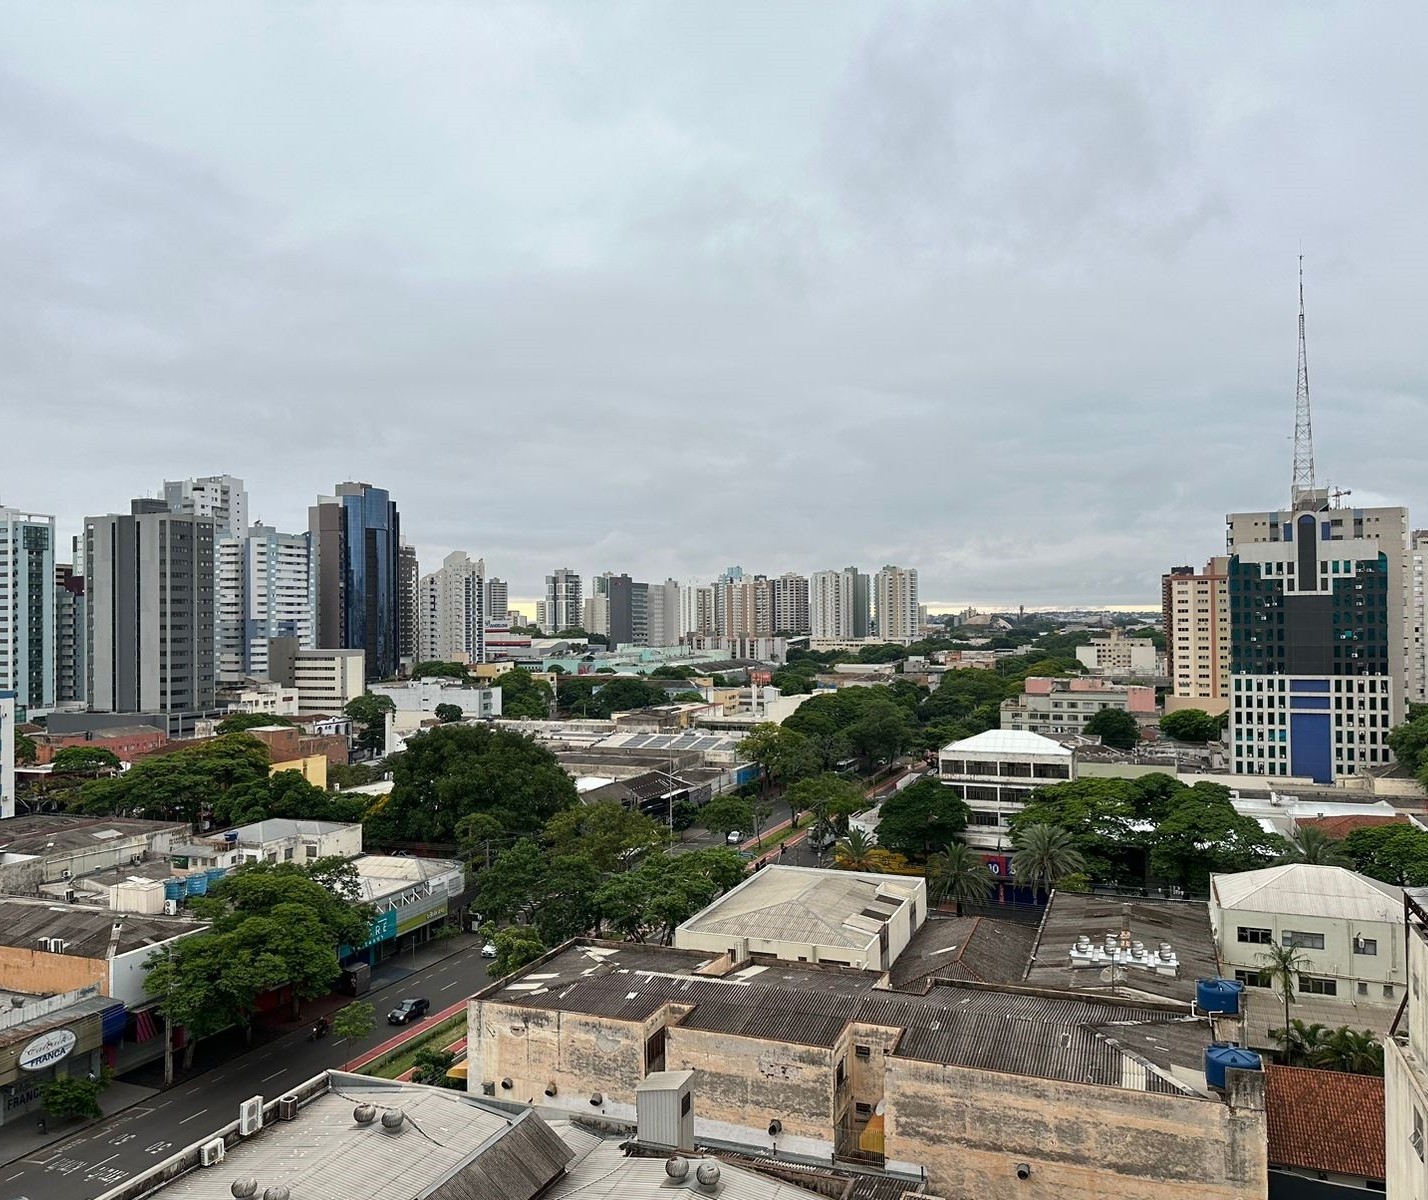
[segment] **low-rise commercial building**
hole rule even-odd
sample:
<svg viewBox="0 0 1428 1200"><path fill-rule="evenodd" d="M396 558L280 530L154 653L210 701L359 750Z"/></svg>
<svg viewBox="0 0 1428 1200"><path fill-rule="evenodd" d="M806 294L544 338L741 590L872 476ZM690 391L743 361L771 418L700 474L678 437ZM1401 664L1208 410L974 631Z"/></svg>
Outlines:
<svg viewBox="0 0 1428 1200"><path fill-rule="evenodd" d="M628 1122L637 1117L643 1083L666 1072L693 1072L700 1103L691 1113L697 1142L772 1147L783 1157L828 1162L847 1156L926 1180L932 1193L954 1196L1143 1200L1263 1200L1268 1183L1263 1072L1228 1068L1220 1091L1203 1074L1206 1048L1237 1022L1190 1015L1183 1006L967 984L933 986L921 997L877 990L882 974L791 963L734 962L727 953L577 940L478 992L468 1006L468 1079L471 1092L533 1104L543 1112L580 1112Z"/></svg>
<svg viewBox="0 0 1428 1200"><path fill-rule="evenodd" d="M968 845L981 851L1004 851L1008 845L1010 819L1022 810L1033 790L1075 778L1075 751L1061 742L1024 730L1000 729L985 732L950 744L939 751L938 768L939 778L969 805L970 813L965 838Z"/></svg>
<svg viewBox="0 0 1428 1200"><path fill-rule="evenodd" d="M358 649L303 649L297 638L275 638L269 642L269 677L275 683L298 691L298 715L341 713L349 702L365 693L365 651Z"/></svg>
<svg viewBox="0 0 1428 1200"><path fill-rule="evenodd" d="M1126 636L1118 627L1101 634L1093 634L1091 644L1075 647L1076 658L1094 675L1121 677L1150 677L1164 674L1165 658L1156 648L1151 638Z"/></svg>
<svg viewBox="0 0 1428 1200"><path fill-rule="evenodd" d="M351 860L357 873L358 901L372 905L376 913L367 946L352 950L372 963L408 945L429 940L434 928L446 922L452 903L462 895L465 884L464 867L457 861L400 856L362 855Z"/></svg>
<svg viewBox="0 0 1428 1200"><path fill-rule="evenodd" d="M495 719L501 715L501 687L468 687L458 680L441 677L371 685L372 693L389 699L394 703L398 729L405 732L419 727L423 718L433 717L437 706L450 705L460 708L465 719Z"/></svg>
<svg viewBox="0 0 1428 1200"><path fill-rule="evenodd" d="M74 746L106 750L114 754L121 762L132 763L135 759L166 746L170 739L163 730L149 725L132 725L68 734L40 733L32 736L36 749L36 765L48 765L62 749Z"/></svg>
<svg viewBox="0 0 1428 1200"><path fill-rule="evenodd" d="M0 893L15 895L36 895L43 886L82 875L165 856L173 843L189 840L189 824L67 814L29 814L6 820L0 827Z"/></svg>
<svg viewBox="0 0 1428 1200"><path fill-rule="evenodd" d="M1099 711L1110 708L1123 710L1144 723L1153 721L1156 712L1154 687L1147 685L1117 685L1097 678L1064 678L1030 677L1025 680L1023 693L1003 701L1000 707L1002 729L1025 731L1047 735L1080 733L1087 722Z"/></svg>
<svg viewBox="0 0 1428 1200"><path fill-rule="evenodd" d="M43 996L14 991L5 997L9 1004L0 1011L0 1126L31 1117L43 1106L43 1085L58 1078L96 1074L112 1059L112 1047L123 1035L126 1021L124 1005L91 985Z"/></svg>
<svg viewBox="0 0 1428 1200"><path fill-rule="evenodd" d="M926 881L919 877L772 865L756 872L675 930L675 947L729 955L732 960L807 962L872 971L887 971L927 917Z"/></svg>
<svg viewBox="0 0 1428 1200"><path fill-rule="evenodd" d="M1404 954L1403 890L1341 867L1291 862L1254 871L1211 876L1210 918L1224 970L1249 988L1273 989L1262 956L1270 946L1293 946L1306 963L1296 983L1296 1016L1337 1025L1348 1023L1384 1032L1402 999L1408 975ZM1267 1021L1272 1014L1272 1005L1259 1006Z"/></svg>
<svg viewBox="0 0 1428 1200"><path fill-rule="evenodd" d="M195 839L193 844L174 848L174 856L187 859L182 866L227 866L247 862L295 862L302 866L327 857L353 857L362 854L362 828L361 824L279 818L272 818Z"/></svg>

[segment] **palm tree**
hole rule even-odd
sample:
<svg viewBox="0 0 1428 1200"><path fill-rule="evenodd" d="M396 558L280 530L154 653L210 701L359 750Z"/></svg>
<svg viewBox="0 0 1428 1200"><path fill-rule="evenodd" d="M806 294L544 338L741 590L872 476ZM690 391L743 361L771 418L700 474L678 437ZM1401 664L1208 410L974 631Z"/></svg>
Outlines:
<svg viewBox="0 0 1428 1200"><path fill-rule="evenodd" d="M1075 848L1070 834L1058 826L1040 824L1029 826L1021 830L1013 838L1014 853L1012 857L1013 876L1020 883L1027 883L1034 889L1043 886L1048 893L1066 876L1082 872L1085 866L1083 857Z"/></svg>
<svg viewBox="0 0 1428 1200"><path fill-rule="evenodd" d="M874 840L863 829L851 828L846 836L839 840L835 846L835 862L840 869L862 871L869 870L874 864L872 853L876 847Z"/></svg>
<svg viewBox="0 0 1428 1200"><path fill-rule="evenodd" d="M1283 996L1285 1011L1285 1030L1291 1030L1290 1007L1294 997L1294 988L1298 978L1310 964L1306 955L1292 944L1284 945L1273 945L1256 957L1263 968L1262 974L1268 977L1272 986L1277 986ZM1287 1041L1285 1047L1286 1063L1290 1063L1292 1050Z"/></svg>
<svg viewBox="0 0 1428 1200"><path fill-rule="evenodd" d="M1309 1059L1311 1065L1319 1068L1359 1074L1382 1076L1384 1070L1384 1047L1370 1030L1356 1031L1346 1026L1328 1033Z"/></svg>
<svg viewBox="0 0 1428 1200"><path fill-rule="evenodd" d="M1322 1023L1307 1024L1299 1019L1291 1019L1286 1028L1274 1028L1268 1032L1280 1045L1288 1065L1298 1058L1301 1062L1308 1063L1323 1050L1330 1029Z"/></svg>
<svg viewBox="0 0 1428 1200"><path fill-rule="evenodd" d="M1339 842L1329 836L1316 826L1309 825L1301 828L1289 839L1289 848L1276 859L1278 863L1296 863L1348 867L1352 865L1351 860L1341 852Z"/></svg>
<svg viewBox="0 0 1428 1200"><path fill-rule="evenodd" d="M955 902L957 917L963 916L963 903L984 903L995 884L985 861L961 842L953 842L942 852L930 855L926 870L930 895L938 903L950 898Z"/></svg>

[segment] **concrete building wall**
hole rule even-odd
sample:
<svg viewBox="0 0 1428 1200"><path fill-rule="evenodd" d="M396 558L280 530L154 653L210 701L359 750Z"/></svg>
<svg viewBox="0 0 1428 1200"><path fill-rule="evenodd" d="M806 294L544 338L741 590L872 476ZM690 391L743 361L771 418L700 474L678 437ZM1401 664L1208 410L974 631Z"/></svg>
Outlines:
<svg viewBox="0 0 1428 1200"><path fill-rule="evenodd" d="M1228 708L1231 653L1228 557L1213 557L1199 574L1190 567L1175 567L1162 578L1162 616L1166 642L1167 670L1171 679L1171 693L1166 702L1166 712L1192 706L1217 716Z"/></svg>
<svg viewBox="0 0 1428 1200"><path fill-rule="evenodd" d="M270 644L269 674L273 682L298 690L298 715L339 714L349 701L365 693L364 652L360 650L300 649L296 639L273 639Z"/></svg>
<svg viewBox="0 0 1428 1200"><path fill-rule="evenodd" d="M1095 1087L888 1057L886 1067L885 1149L888 1166L924 1164L934 1190L994 1200L1260 1200L1268 1194L1267 1131L1262 1076L1250 1081L1239 1107L1211 1100L1166 1096L1137 1090ZM1031 1168L1025 1181L1016 1176L1020 1163Z"/></svg>
<svg viewBox="0 0 1428 1200"><path fill-rule="evenodd" d="M1385 1038L1385 1135L1387 1196L1392 1200L1428 1200L1428 1078L1428 1005L1421 1001L1428 989L1428 944L1421 918L1416 915L1409 918L1407 946L1410 1003L1400 1028L1407 1033L1406 1044L1395 1038Z"/></svg>
<svg viewBox="0 0 1428 1200"><path fill-rule="evenodd" d="M439 570L423 577L419 583L417 660L479 664L485 660L486 593L484 560L472 560L464 551L448 554Z"/></svg>
<svg viewBox="0 0 1428 1200"><path fill-rule="evenodd" d="M106 961L42 950L0 945L0 989L35 994L64 993L91 985L104 990L109 981Z"/></svg>

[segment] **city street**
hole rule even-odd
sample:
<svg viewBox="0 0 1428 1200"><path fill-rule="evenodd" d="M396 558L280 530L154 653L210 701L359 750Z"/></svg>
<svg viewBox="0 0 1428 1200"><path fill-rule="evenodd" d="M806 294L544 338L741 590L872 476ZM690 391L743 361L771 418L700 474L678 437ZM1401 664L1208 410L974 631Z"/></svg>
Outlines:
<svg viewBox="0 0 1428 1200"><path fill-rule="evenodd" d="M89 1200L209 1134L214 1129L236 1119L240 1102L258 1094L269 1100L327 1068L338 1068L400 1032L386 1023L386 1013L401 997L427 997L435 1014L480 989L488 980L487 965L474 944L451 957L411 971L400 955L381 965L373 977L379 984L362 999L372 1003L379 1021L370 1035L358 1042L329 1038L310 1043L304 1027L273 1040L56 1143L51 1143L0 1168L0 1200ZM407 1028L414 1034L431 1023L431 1018Z"/></svg>

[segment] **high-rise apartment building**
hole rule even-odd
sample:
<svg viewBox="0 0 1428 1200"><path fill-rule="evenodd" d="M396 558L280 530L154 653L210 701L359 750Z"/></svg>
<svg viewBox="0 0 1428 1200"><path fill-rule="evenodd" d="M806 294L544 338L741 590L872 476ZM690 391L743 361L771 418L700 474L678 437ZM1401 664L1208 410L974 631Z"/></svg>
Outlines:
<svg viewBox="0 0 1428 1200"><path fill-rule="evenodd" d="M808 578L793 572L788 572L771 581L772 595L772 633L786 635L807 635L810 631L810 587Z"/></svg>
<svg viewBox="0 0 1428 1200"><path fill-rule="evenodd" d="M398 550L398 625L397 652L399 661L409 664L415 660L419 633L418 600L420 570L416 549L402 538Z"/></svg>
<svg viewBox="0 0 1428 1200"><path fill-rule="evenodd" d="M0 690L0 821L16 815L15 775L15 752L16 696L11 690Z"/></svg>
<svg viewBox="0 0 1428 1200"><path fill-rule="evenodd" d="M440 569L423 577L419 586L419 629L416 660L478 664L485 661L485 567L482 559L472 560L465 552L457 551L446 556Z"/></svg>
<svg viewBox="0 0 1428 1200"><path fill-rule="evenodd" d="M495 577L486 579L484 600L485 618L487 623L493 625L505 625L509 619L509 591L507 582Z"/></svg>
<svg viewBox="0 0 1428 1200"><path fill-rule="evenodd" d="M845 640L868 637L871 621L870 602L871 592L869 576L851 566L839 571L819 571L812 576L809 595L809 629L813 639Z"/></svg>
<svg viewBox="0 0 1428 1200"><path fill-rule="evenodd" d="M544 634L554 633L554 627L551 616L553 607L549 601L543 599L535 601L535 625Z"/></svg>
<svg viewBox="0 0 1428 1200"><path fill-rule="evenodd" d="M86 611L85 580L72 563L57 563L55 570L55 616L56 704L61 705L80 705L87 699L87 670L85 656L86 628L87 622ZM82 539L76 538L71 541L71 556L82 565L83 559Z"/></svg>
<svg viewBox="0 0 1428 1200"><path fill-rule="evenodd" d="M1411 657L1416 663L1415 679L1410 681L1410 700L1417 703L1428 703L1428 571L1424 570L1428 558L1428 529L1411 533L1410 555Z"/></svg>
<svg viewBox="0 0 1428 1200"><path fill-rule="evenodd" d="M1216 716L1228 709L1231 653L1228 557L1212 558L1201 573L1188 566L1173 567L1162 579L1162 609L1166 646L1167 671L1172 684L1165 709L1197 708Z"/></svg>
<svg viewBox="0 0 1428 1200"><path fill-rule="evenodd" d="M165 507L174 512L209 518L213 521L216 538L228 536L241 536L248 527L248 498L243 480L229 475L219 475L178 481L165 481L163 487Z"/></svg>
<svg viewBox="0 0 1428 1200"><path fill-rule="evenodd" d="M605 616L608 623L607 637L612 648L624 645L648 645L650 628L649 620L650 584L633 581L629 575L607 572L595 578L594 585L595 597L603 600L603 605L594 606L602 611L591 615Z"/></svg>
<svg viewBox="0 0 1428 1200"><path fill-rule="evenodd" d="M600 588L602 577L596 577L593 584L597 590L583 602L581 627L589 634L608 638L610 633L610 613L608 597Z"/></svg>
<svg viewBox="0 0 1428 1200"><path fill-rule="evenodd" d="M877 572L874 581L874 603L878 637L883 641L909 643L918 639L921 633L919 616L918 575L916 570L887 565Z"/></svg>
<svg viewBox="0 0 1428 1200"><path fill-rule="evenodd" d="M546 606L547 619L553 633L563 629L579 627L583 614L582 609L583 593L581 576L567 568L560 568L546 578Z"/></svg>
<svg viewBox="0 0 1428 1200"><path fill-rule="evenodd" d="M364 650L367 679L382 679L396 675L400 661L401 563L401 530L398 509L387 491L362 482L346 482L337 486L335 496L323 497L308 511L317 579L318 626L317 639L320 648Z"/></svg>
<svg viewBox="0 0 1428 1200"><path fill-rule="evenodd" d="M679 590L678 634L682 638L689 634L699 635L713 634L715 626L715 585L702 583L695 579L690 579L681 584Z"/></svg>
<svg viewBox="0 0 1428 1200"><path fill-rule="evenodd" d="M666 646L678 644L681 634L680 627L681 587L677 580L667 578L664 583L647 585L648 634L647 644L654 646Z"/></svg>
<svg viewBox="0 0 1428 1200"><path fill-rule="evenodd" d="M216 674L219 687L233 686L248 678L262 678L268 675L268 642L274 637L294 637L304 649L316 645L316 595L310 534L287 534L257 523L238 536L219 536L215 549L215 590Z"/></svg>
<svg viewBox="0 0 1428 1200"><path fill-rule="evenodd" d="M0 690L13 691L20 719L53 708L56 698L55 606L55 538L54 517L0 507Z"/></svg>
<svg viewBox="0 0 1428 1200"><path fill-rule="evenodd" d="M214 650L214 518L171 511L163 500L134 500L130 513L86 518L84 535L87 689L90 709L100 712L197 712L213 708L215 689Z"/></svg>

